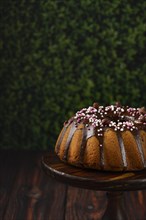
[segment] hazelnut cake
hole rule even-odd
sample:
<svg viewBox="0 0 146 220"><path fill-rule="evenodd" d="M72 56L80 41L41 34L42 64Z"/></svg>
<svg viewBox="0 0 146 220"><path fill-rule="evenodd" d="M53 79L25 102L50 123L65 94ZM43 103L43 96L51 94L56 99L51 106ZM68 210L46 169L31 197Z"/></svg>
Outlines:
<svg viewBox="0 0 146 220"><path fill-rule="evenodd" d="M135 108L127 106L122 106L118 101L115 105L101 106L97 103L95 103L87 108L84 108L79 111L65 123L56 143L55 150L56 153L61 160L69 164L79 167L97 169L95 170L116 171L132 171L141 170L146 168L146 111L144 107L140 108Z"/></svg>

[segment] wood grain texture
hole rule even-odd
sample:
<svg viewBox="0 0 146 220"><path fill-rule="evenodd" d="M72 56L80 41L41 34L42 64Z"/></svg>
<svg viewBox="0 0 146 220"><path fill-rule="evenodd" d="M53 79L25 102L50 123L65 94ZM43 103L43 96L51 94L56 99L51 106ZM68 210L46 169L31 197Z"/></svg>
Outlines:
<svg viewBox="0 0 146 220"><path fill-rule="evenodd" d="M13 186L14 181L17 175L19 167L18 168L19 161L20 163L20 158L15 158L13 161L12 152L10 151L4 151L0 153L0 219L4 219L4 216L6 212L7 212L6 207L9 201L9 197L11 190Z"/></svg>
<svg viewBox="0 0 146 220"><path fill-rule="evenodd" d="M68 190L67 197L66 212L65 216L65 220L81 220L79 219L86 220L100 220L102 217L105 211L107 203L106 196L104 192L99 192L91 190L75 188L73 187L69 187Z"/></svg>
<svg viewBox="0 0 146 220"><path fill-rule="evenodd" d="M78 219L88 220L101 219L107 207L107 199L104 192L75 188L59 182L48 176L43 171L41 165L41 160L42 156L49 154L45 152L25 152L1 151L0 154L0 220L71 220L80 220ZM146 190L141 191L124 192L124 201L129 218L128 220L146 220ZM52 151L49 156L53 157Z"/></svg>
<svg viewBox="0 0 146 220"><path fill-rule="evenodd" d="M5 207L1 210L5 210L2 220L24 220L22 219L31 220L33 219L38 220L43 220L47 219L51 220L54 219L59 220L64 218L64 204L66 196L66 186L63 184L55 182L51 179L44 175L44 173L41 168L40 161L41 161L41 157L40 153L31 153L25 152L21 153L16 152L16 154L11 156L15 162L16 157L20 157L19 163L16 163L17 166L13 166L13 169L10 170L12 174L16 172L15 177L11 182L10 188L7 194L7 205L5 201ZM10 174L5 170L5 178ZM4 185L7 189L8 184ZM11 162L8 166L11 167Z"/></svg>
<svg viewBox="0 0 146 220"><path fill-rule="evenodd" d="M146 190L142 190L144 191L129 192L125 192L124 194L124 198L125 206L127 207L126 210L128 211L129 215L129 220L146 220Z"/></svg>
<svg viewBox="0 0 146 220"><path fill-rule="evenodd" d="M65 220L81 220L79 219L88 220L101 220L107 207L107 199L104 191L96 191L78 188L69 186L68 189L66 205ZM136 191L124 192L123 201L126 207L124 211L127 215L127 219L130 220L146 220L146 190L142 191ZM105 216L105 220L117 220L114 215L113 219L111 217Z"/></svg>

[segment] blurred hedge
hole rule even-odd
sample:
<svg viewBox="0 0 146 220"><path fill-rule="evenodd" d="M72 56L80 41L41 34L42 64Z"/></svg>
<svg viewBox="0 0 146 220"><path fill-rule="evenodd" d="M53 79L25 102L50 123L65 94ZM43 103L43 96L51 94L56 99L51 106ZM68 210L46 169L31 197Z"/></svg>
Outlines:
<svg viewBox="0 0 146 220"><path fill-rule="evenodd" d="M146 1L123 0L103 1L92 0L80 1L69 0L67 1L55 0L29 1L3 0L1 3L1 38L0 45L2 53L0 68L0 81L1 85L0 108L0 123L1 129L0 146L4 148L17 148L46 149L50 146L54 146L55 141L64 121L69 117L77 110L82 107L90 105L96 100L101 104L108 104L118 100L127 105L142 106L146 104L146 95L145 95L146 83Z"/></svg>

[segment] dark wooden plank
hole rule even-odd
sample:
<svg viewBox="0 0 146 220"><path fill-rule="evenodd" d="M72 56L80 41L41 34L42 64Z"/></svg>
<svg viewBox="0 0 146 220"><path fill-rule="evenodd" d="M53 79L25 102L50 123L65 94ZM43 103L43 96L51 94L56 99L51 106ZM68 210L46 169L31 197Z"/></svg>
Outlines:
<svg viewBox="0 0 146 220"><path fill-rule="evenodd" d="M5 150L1 151L0 152L0 219L3 219L6 211L6 207L8 203L10 195L11 187L12 189L17 173L19 168L18 166L20 159L19 157L15 157L16 154L17 156L17 152Z"/></svg>
<svg viewBox="0 0 146 220"><path fill-rule="evenodd" d="M100 220L104 213L106 208L107 202L105 192L101 192L84 189L75 188L73 187L69 187L68 190L67 196L67 200L66 211L65 220Z"/></svg>
<svg viewBox="0 0 146 220"><path fill-rule="evenodd" d="M47 219L51 220L53 219L60 220L64 220L65 212L66 193L66 191L67 187L63 184L57 182L52 179L49 179L49 184L45 183L44 187L42 187L44 191L44 195L43 199L44 201L37 204L36 209L37 210L36 213L37 219L42 220L40 219L46 220ZM44 217L42 218L41 218L41 214Z"/></svg>
<svg viewBox="0 0 146 220"><path fill-rule="evenodd" d="M18 156L21 158L21 162L17 165L19 169L13 185L10 190L9 199L6 209L5 215L3 219L6 220L33 220L31 219L40 220L44 220L48 219L50 220L54 219L56 220L60 220L64 219L64 208L66 193L66 186L51 179L46 176L42 170L40 160L41 162L42 153L32 152L23 152L23 154ZM14 159L15 161L15 156Z"/></svg>
<svg viewBox="0 0 146 220"><path fill-rule="evenodd" d="M77 220L81 219L86 220L100 220L104 214L106 210L107 205L107 201L105 193L96 191L82 189L71 187L69 187L68 190L66 213L65 220ZM124 201L128 218L128 220L146 220L146 191L132 191L130 192L124 192ZM104 218L107 220L115 220L117 219L112 219L107 216Z"/></svg>
<svg viewBox="0 0 146 220"><path fill-rule="evenodd" d="M144 191L127 192L124 193L125 206L127 207L126 210L128 212L129 220L146 220L146 190L142 190Z"/></svg>
<svg viewBox="0 0 146 220"><path fill-rule="evenodd" d="M125 206L124 199L124 192L122 191L111 191L107 192L107 200L108 200L107 204L107 208L102 218L102 220L129 220L128 212L127 211L127 207Z"/></svg>

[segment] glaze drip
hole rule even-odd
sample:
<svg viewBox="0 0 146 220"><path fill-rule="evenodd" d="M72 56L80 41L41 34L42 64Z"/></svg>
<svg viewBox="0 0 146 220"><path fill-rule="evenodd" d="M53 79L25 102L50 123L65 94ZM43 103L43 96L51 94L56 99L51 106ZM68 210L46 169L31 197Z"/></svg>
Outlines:
<svg viewBox="0 0 146 220"><path fill-rule="evenodd" d="M64 153L63 160L66 161L67 161L68 149L69 151L70 144L75 131L76 131L76 127L74 122L72 122L69 134L67 140Z"/></svg>
<svg viewBox="0 0 146 220"><path fill-rule="evenodd" d="M65 133L67 129L67 128L68 127L64 126L60 137L59 137L56 148L56 152L58 155L60 148L61 144Z"/></svg>
<svg viewBox="0 0 146 220"><path fill-rule="evenodd" d="M86 139L88 139L96 134L95 129L93 126L90 126L86 128L87 130L87 135Z"/></svg>
<svg viewBox="0 0 146 220"><path fill-rule="evenodd" d="M132 132L135 138L139 152L143 163L144 167L146 167L146 162L144 158L144 154L141 141L140 138L139 131L134 131Z"/></svg>
<svg viewBox="0 0 146 220"><path fill-rule="evenodd" d="M117 132L117 137L118 139L121 152L122 159L124 168L124 171L127 167L127 164L126 153L123 140L122 136L120 132Z"/></svg>
<svg viewBox="0 0 146 220"><path fill-rule="evenodd" d="M104 147L103 143L104 137L104 131L103 134L100 136L99 137L97 133L96 132L96 136L99 142L100 154L100 166L103 171L104 167L104 164L105 166L104 159Z"/></svg>
<svg viewBox="0 0 146 220"><path fill-rule="evenodd" d="M87 138L87 129L85 126L83 129L82 137L82 141L80 150L79 163L81 166L83 164L84 158L84 154L86 146Z"/></svg>

